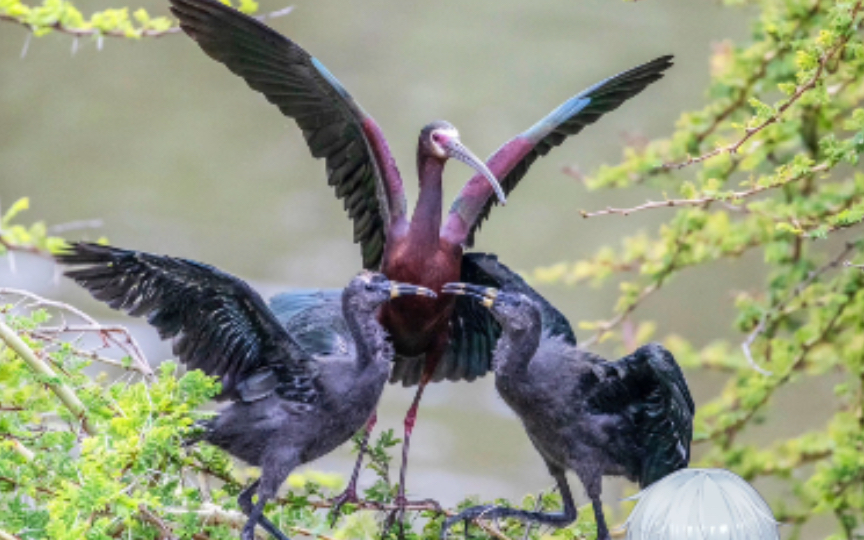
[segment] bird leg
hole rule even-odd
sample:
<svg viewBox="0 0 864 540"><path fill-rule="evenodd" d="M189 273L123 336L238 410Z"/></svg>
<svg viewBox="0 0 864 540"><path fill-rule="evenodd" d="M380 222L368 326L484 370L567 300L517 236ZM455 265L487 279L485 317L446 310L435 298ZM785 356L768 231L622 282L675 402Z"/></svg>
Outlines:
<svg viewBox="0 0 864 540"><path fill-rule="evenodd" d="M237 500L241 510L250 518L253 510L252 497L259 485L260 480L257 480L240 493ZM278 540L291 540L286 536L270 521L261 514L258 519L258 523L272 536ZM250 525L247 523L246 528ZM245 526L244 533L245 535Z"/></svg>
<svg viewBox="0 0 864 540"><path fill-rule="evenodd" d="M426 367L419 383L417 392L404 420L404 437L402 449L402 461L400 469L398 493L394 501L395 509L388 515L384 525L384 532L388 531L397 521L400 526L400 533L403 532L403 517L407 506L414 503L432 505L441 513L442 510L437 502L431 499L413 502L407 501L405 485L411 436L416 420L419 404L426 386L430 381L434 369L434 365L430 368L428 362Z"/></svg>
<svg viewBox="0 0 864 540"><path fill-rule="evenodd" d="M332 510L331 527L334 527L337 521L340 516L343 505L347 503L356 503L359 501L356 489L360 471L371 433L377 421L377 413L373 412L366 424L357 459L348 485L342 493L331 500Z"/></svg>
<svg viewBox="0 0 864 540"><path fill-rule="evenodd" d="M261 465L261 477L251 485L238 496L238 505L249 518L241 533L241 540L254 540L254 533L255 525L260 523L265 530L278 540L291 540L263 515L264 508L268 500L274 498L280 486L287 478L289 473L298 465L299 461L292 456L288 459L284 456L275 455L272 460L265 457ZM252 503L252 495L257 490L258 497L257 502Z"/></svg>
<svg viewBox="0 0 864 540"><path fill-rule="evenodd" d="M445 520L440 533L440 539L445 540L449 529L458 522L462 521L466 522L466 537L467 535L467 522L472 520L481 519L491 520L503 518L513 518L525 522L533 522L556 527L564 527L577 519L577 511L564 471L557 471L554 475L559 490L561 494L564 507L562 513L545 513L537 511L529 511L492 505L482 505L469 508L460 513ZM598 535L598 540L602 539Z"/></svg>

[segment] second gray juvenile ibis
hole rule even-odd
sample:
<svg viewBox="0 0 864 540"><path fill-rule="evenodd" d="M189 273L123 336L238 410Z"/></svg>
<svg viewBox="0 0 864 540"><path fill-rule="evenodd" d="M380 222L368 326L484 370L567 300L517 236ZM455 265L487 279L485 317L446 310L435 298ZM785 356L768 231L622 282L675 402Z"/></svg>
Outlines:
<svg viewBox="0 0 864 540"><path fill-rule="evenodd" d="M446 520L441 533L442 540L455 523L479 518L492 519L507 517L559 527L572 523L577 517L577 510L565 475L568 470L576 473L591 500L596 521L598 540L610 540L600 498L603 476L623 476L644 488L667 475L688 466L695 408L683 374L671 353L659 344L649 344L616 361L607 361L552 333L566 318L537 293L514 282L505 290L465 283L448 283L441 292L470 297L488 309L501 325L502 334L493 353L496 389L520 419L531 441L542 457L560 492L564 507L561 513L534 512L493 505L476 506Z"/></svg>
<svg viewBox="0 0 864 540"><path fill-rule="evenodd" d="M264 516L262 510L294 468L327 454L351 438L374 413L391 368L393 349L375 314L380 306L393 298L404 295L436 296L426 288L389 281L383 274L364 271L352 279L341 295L342 320L351 338L351 347L323 357L309 353L290 333L291 315L277 316L254 290L240 279L195 261L79 242L57 257L59 263L79 267L65 273L99 300L134 316L145 316L163 339L173 339L173 351L185 366L219 378L223 387L219 399L232 401L215 418L206 422L200 439L218 446L237 458L261 469L261 476L238 496L238 505L249 518L242 532L242 540L253 540L256 522L262 525L275 539L290 540ZM307 321L316 314L305 312Z"/></svg>
<svg viewBox="0 0 864 540"><path fill-rule="evenodd" d="M573 96L527 130L505 143L485 163L463 146L455 126L442 120L430 123L421 130L417 146L418 197L413 213L409 215L401 176L380 127L324 65L291 40L258 21L215 0L169 0L182 28L208 55L239 76L300 127L313 157L325 159L327 180L354 222L354 241L360 243L364 268L380 271L389 278L417 284L438 291L445 283L464 279L464 248L472 246L476 232L495 206L518 185L534 161L660 79L672 64L670 56L662 56L602 81ZM410 439L424 388L430 381L475 379L490 370L491 351L499 330L494 318L466 302L459 302L449 295L431 301L409 298L384 305L379 318L392 337L396 358L390 381L419 386L404 421L404 439L397 505L405 506L405 479ZM460 192L443 221L442 172L451 157L468 164L477 171ZM357 500L353 482L341 499Z"/></svg>

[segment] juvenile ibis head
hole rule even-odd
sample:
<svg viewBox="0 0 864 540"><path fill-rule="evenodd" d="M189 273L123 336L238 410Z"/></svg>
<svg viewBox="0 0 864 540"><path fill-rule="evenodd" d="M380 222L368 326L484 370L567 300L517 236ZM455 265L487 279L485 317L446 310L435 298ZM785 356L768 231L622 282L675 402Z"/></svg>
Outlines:
<svg viewBox="0 0 864 540"><path fill-rule="evenodd" d="M506 197L500 184L484 162L480 159L461 142L458 130L450 123L442 120L438 120L426 125L421 131L418 142L418 151L421 156L427 156L444 162L451 158L458 160L473 168L482 175L491 185L499 201L502 205L506 203Z"/></svg>
<svg viewBox="0 0 864 540"><path fill-rule="evenodd" d="M540 326L542 324L539 312L532 301L520 293L507 292L494 288L459 282L445 284L441 291L446 294L465 295L473 298L485 307L489 309L494 318L498 321L504 331L516 332Z"/></svg>
<svg viewBox="0 0 864 540"><path fill-rule="evenodd" d="M400 296L415 295L433 298L437 295L428 288L388 280L382 273L363 271L351 280L345 292L345 297L349 299L351 307L362 313L372 312L385 302Z"/></svg>

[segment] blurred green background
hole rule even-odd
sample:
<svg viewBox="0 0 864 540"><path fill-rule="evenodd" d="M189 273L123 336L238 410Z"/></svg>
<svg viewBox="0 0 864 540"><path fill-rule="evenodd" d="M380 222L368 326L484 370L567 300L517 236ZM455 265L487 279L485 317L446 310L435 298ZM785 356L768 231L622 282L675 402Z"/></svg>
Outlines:
<svg viewBox="0 0 864 540"><path fill-rule="evenodd" d="M181 256L207 262L251 281L267 296L290 287L342 287L360 267L359 248L351 243L351 224L326 183L322 163L311 159L297 127L182 34L138 42L106 39L100 52L92 40L82 40L75 56L72 37L57 34L31 41L25 58L19 57L28 35L24 29L6 23L0 27L0 199L5 206L25 194L33 199L29 219L44 219L53 224L98 217L103 227L63 233L71 239L107 236L114 245ZM410 208L416 194L415 150L418 130L432 119L447 119L459 128L464 142L479 155L487 155L573 94L603 78L663 54L674 53L676 65L667 77L534 165L506 208L497 208L478 237L477 250L496 252L511 267L522 270L580 258L639 230L654 231L663 216L659 212L582 220L577 210L637 204L663 195L650 189L588 193L578 180L561 172L568 165L589 174L598 164L616 162L628 141L667 135L681 111L702 106L713 46L726 39L743 40L748 35L747 10L724 9L714 2L578 0L401 2L378 0L298 0L293 14L268 22L319 58L377 120L388 137L407 186ZM515 418L498 397L488 377L481 382L433 385L424 399L412 447L408 492L451 504L466 494L512 498L550 486L551 481ZM731 290L757 286L763 277L758 253L682 275L636 313L637 320L657 319L659 337L674 331L700 344L731 334ZM16 286L72 301L98 316L131 325L154 361L169 357L170 351L148 327L110 312L56 277L50 263L18 255L14 266L0 266L0 286ZM618 291L581 286L540 288L573 322L609 317ZM801 429L802 423L821 421L831 410L819 410L818 392L831 392L829 380L805 406L783 392L774 403L795 425L773 422L748 435L765 440ZM379 428L401 428L401 420L414 391L390 386L383 397ZM447 167L444 199L451 200L471 172L455 162ZM719 390L720 379L690 373L689 380L698 403ZM345 447L313 467L349 473L351 457ZM603 496L610 505L622 497L624 483L608 482ZM168 14L164 2L142 2L151 15ZM77 5L86 15L111 3L81 1ZM261 5L262 13L286 6L271 1ZM587 501L578 487L579 503Z"/></svg>

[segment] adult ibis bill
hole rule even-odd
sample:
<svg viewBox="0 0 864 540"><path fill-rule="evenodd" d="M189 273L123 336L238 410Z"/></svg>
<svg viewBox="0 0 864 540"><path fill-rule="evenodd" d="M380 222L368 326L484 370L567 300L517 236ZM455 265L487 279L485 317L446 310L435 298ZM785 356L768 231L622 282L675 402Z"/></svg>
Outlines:
<svg viewBox="0 0 864 540"><path fill-rule="evenodd" d="M598 83L571 98L527 130L507 142L483 164L460 143L457 129L443 120L430 123L421 130L417 148L419 194L413 213L409 216L401 177L380 128L322 63L292 41L258 21L214 0L169 0L183 30L210 56L239 76L300 126L313 157L325 159L327 180L343 203L354 225L354 240L360 244L364 268L382 271L388 278L422 285L436 291L447 282L467 280L463 248L472 246L475 234L494 206L515 188L535 160L661 78L671 64L671 56L663 56ZM407 298L383 306L379 319L391 335L396 353L390 381L419 386L404 421L405 434L397 506L405 504L405 478L408 450L417 410L426 383L444 379L469 381L489 371L492 348L500 330L492 316L468 302L444 294L435 300ZM477 171L454 200L446 219L442 221L442 171L450 157L465 162ZM353 483L345 493L345 500L355 499Z"/></svg>

